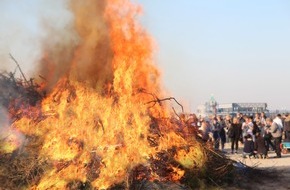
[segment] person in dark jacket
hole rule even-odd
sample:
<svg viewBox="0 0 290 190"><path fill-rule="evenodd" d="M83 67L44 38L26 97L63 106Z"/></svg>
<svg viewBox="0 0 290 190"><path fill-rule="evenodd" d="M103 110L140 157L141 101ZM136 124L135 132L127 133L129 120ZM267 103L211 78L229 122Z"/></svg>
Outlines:
<svg viewBox="0 0 290 190"><path fill-rule="evenodd" d="M218 150L219 148L220 135L221 127L216 118L214 118L213 121L212 126L212 130L214 142L214 146L215 150Z"/></svg>
<svg viewBox="0 0 290 190"><path fill-rule="evenodd" d="M264 158L262 159L268 158L267 153L267 151L264 138L263 137L258 131L256 134L256 139L254 145L255 152L258 156L260 158Z"/></svg>
<svg viewBox="0 0 290 190"><path fill-rule="evenodd" d="M224 147L225 147L226 139L226 134L225 129L226 127L225 122L221 116L217 116L217 122L218 122L220 126L219 137L220 135L221 147L222 152L225 152Z"/></svg>
<svg viewBox="0 0 290 190"><path fill-rule="evenodd" d="M273 143L272 142L272 136L270 132L269 131L270 126L267 124L266 125L264 128L264 139L266 143L266 147L267 151L270 151L270 147L273 149L271 150L275 150L275 147Z"/></svg>
<svg viewBox="0 0 290 190"><path fill-rule="evenodd" d="M237 113L236 116L241 124L243 124L245 121L244 117L242 113Z"/></svg>
<svg viewBox="0 0 290 190"><path fill-rule="evenodd" d="M285 137L284 142L290 142L290 114L285 118L284 123L284 129Z"/></svg>
<svg viewBox="0 0 290 190"><path fill-rule="evenodd" d="M244 141L245 139L244 143L243 156L245 158L248 156L250 159L252 155L253 156L255 157L254 150L254 142L252 138L252 135L249 134L245 136Z"/></svg>
<svg viewBox="0 0 290 190"><path fill-rule="evenodd" d="M235 149L235 153L239 152L238 151L239 145L238 147L242 131L241 126L243 125L238 121L240 120L236 117L233 118L233 122L230 126L228 130L228 135L231 140L231 150L233 155L234 151L234 147ZM235 148L234 146L235 144Z"/></svg>
<svg viewBox="0 0 290 190"><path fill-rule="evenodd" d="M225 120L224 119L225 123L226 138L226 142L230 142L230 139L228 135L228 131L231 126L232 122L232 119L230 115L228 115L230 114L226 115Z"/></svg>

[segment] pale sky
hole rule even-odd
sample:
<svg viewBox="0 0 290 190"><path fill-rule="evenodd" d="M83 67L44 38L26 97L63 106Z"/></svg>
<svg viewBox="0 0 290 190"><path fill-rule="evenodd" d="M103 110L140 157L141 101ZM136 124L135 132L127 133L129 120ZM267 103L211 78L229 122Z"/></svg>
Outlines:
<svg viewBox="0 0 290 190"><path fill-rule="evenodd" d="M170 94L190 106L190 111L195 111L197 106L210 99L211 93L219 103L242 102L267 102L270 109L290 109L290 90L289 86L290 78L290 0L284 0L163 0L135 0L143 6L144 13L141 18L142 24L150 32L158 47L156 54L157 64L163 74L163 82ZM46 24L51 23L55 30L63 30L62 22L70 22L73 16L65 8L65 1L53 0L28 0L24 1L14 0L0 0L0 54L1 68L5 67L14 68L13 62L9 61L8 53L12 53L28 71L32 62L37 62L41 47L38 40L46 37L45 29L41 28L40 15L47 19Z"/></svg>
<svg viewBox="0 0 290 190"><path fill-rule="evenodd" d="M290 90L289 86L290 78L290 1L285 0L173 0L137 0L143 5L144 13L142 17L143 24L150 32L158 45L158 64L163 72L163 80L167 89L177 98L188 102L193 112L197 106L210 99L211 93L219 103L242 102L267 102L270 109L290 109Z"/></svg>

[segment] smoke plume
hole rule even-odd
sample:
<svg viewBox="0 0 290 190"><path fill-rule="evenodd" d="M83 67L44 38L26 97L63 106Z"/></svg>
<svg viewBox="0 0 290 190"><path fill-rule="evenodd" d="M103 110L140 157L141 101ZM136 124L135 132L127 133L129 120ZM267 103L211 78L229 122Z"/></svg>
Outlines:
<svg viewBox="0 0 290 190"><path fill-rule="evenodd" d="M46 90L50 90L60 79L65 77L79 81L85 82L95 88L102 88L107 84L112 84L114 80L118 83L119 79L112 75L115 69L113 54L121 48L125 51L132 51L132 49L125 50L125 48L137 48L141 49L132 55L143 64L138 64L138 72L135 73L137 86L146 86L150 85L149 80L156 80L159 74L155 67L152 67L150 62L144 59L150 58L152 52L150 48L142 48L142 46L149 47L150 39L147 39L147 35L142 29L135 25L134 20L129 20L129 25L123 24L124 26L117 27L123 22L127 22L122 17L134 18L127 10L119 11L117 6L115 13L105 15L108 0L91 1L85 0L80 1L76 0L30 0L20 3L15 0L5 0L0 2L3 17L0 24L8 27L0 28L0 36L6 37L0 47L0 61L9 66L4 68L12 70L16 66L9 58L9 53L13 54L23 68L24 72L35 78L43 78L46 82ZM137 67L137 63L131 62L131 57L123 57L124 61L128 61L124 69L135 70ZM108 22L114 14L119 14L119 23ZM111 39L115 32L122 34ZM141 36L137 41L134 36ZM138 9L132 13L138 14ZM113 25L115 30L111 30ZM114 42L114 48L111 47ZM138 77L143 80L137 80ZM151 73L147 72L151 69Z"/></svg>
<svg viewBox="0 0 290 190"><path fill-rule="evenodd" d="M67 1L53 0L29 0L25 1L9 0L2 0L0 3L0 23L2 27L0 29L0 59L1 63L0 68L12 71L17 67L10 58L8 53L11 53L17 60L26 74L32 76L32 73L39 74L36 71L39 61L43 56L44 45L47 49L48 46L57 48L58 40L66 41L77 41L76 36L70 28L74 18L68 8Z"/></svg>

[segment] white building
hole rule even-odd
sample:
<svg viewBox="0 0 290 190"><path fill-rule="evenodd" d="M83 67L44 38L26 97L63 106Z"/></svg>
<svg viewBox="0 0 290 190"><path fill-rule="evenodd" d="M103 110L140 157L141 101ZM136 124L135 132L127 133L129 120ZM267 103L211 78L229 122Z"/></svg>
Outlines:
<svg viewBox="0 0 290 190"><path fill-rule="evenodd" d="M222 115L231 114L242 113L248 115L252 115L258 112L268 112L267 107L267 103L229 103L225 104L219 104L217 110L218 110L217 113Z"/></svg>
<svg viewBox="0 0 290 190"><path fill-rule="evenodd" d="M263 112L268 113L269 111L267 108L267 103L229 103L219 104L216 102L209 101L202 105L198 106L197 111L197 115L205 116L214 115L228 115L226 114L234 115L239 112L247 115L252 115L258 112Z"/></svg>

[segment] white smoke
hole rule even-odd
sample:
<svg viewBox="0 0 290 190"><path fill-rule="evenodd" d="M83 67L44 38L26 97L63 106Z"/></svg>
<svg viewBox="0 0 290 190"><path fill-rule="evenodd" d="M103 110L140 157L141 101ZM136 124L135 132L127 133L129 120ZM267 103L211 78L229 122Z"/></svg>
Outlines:
<svg viewBox="0 0 290 190"><path fill-rule="evenodd" d="M13 151L23 148L25 138L23 134L16 129L10 126L10 123L7 110L4 108L0 106L0 154L3 153L10 153Z"/></svg>
<svg viewBox="0 0 290 190"><path fill-rule="evenodd" d="M0 108L0 132L3 131L4 128L8 126L9 126L9 121L7 112L1 105Z"/></svg>
<svg viewBox="0 0 290 190"><path fill-rule="evenodd" d="M17 0L1 0L0 5L0 69L3 70L13 71L16 67L15 63L10 59L9 54L10 53L15 57L26 74L31 74L33 70L37 67L38 62L43 54L44 45L43 41L49 40L49 45L56 45L60 39L63 40L73 41L77 37L71 31L70 27L73 21L73 16L69 10L67 1L63 0L27 0L23 1Z"/></svg>

